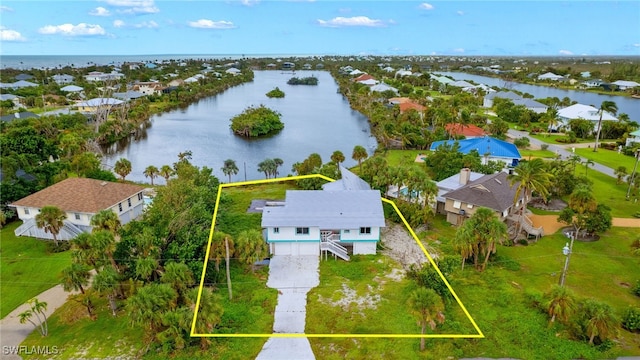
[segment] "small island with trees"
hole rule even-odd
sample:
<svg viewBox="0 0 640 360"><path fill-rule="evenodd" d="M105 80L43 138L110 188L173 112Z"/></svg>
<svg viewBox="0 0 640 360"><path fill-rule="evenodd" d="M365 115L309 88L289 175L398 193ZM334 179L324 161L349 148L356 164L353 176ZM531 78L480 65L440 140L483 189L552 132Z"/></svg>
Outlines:
<svg viewBox="0 0 640 360"><path fill-rule="evenodd" d="M232 118L230 126L234 133L241 136L248 137L257 137L270 134L278 131L284 128L284 124L280 121L281 114L262 105L258 107L251 106L246 109L240 114Z"/></svg>
<svg viewBox="0 0 640 360"><path fill-rule="evenodd" d="M283 98L285 97L285 93L277 87L272 90L266 93L266 96L270 98Z"/></svg>
<svg viewBox="0 0 640 360"><path fill-rule="evenodd" d="M318 79L314 76L310 76L312 77L297 78L299 77L292 77L287 83L287 84L292 85L317 85L318 83Z"/></svg>

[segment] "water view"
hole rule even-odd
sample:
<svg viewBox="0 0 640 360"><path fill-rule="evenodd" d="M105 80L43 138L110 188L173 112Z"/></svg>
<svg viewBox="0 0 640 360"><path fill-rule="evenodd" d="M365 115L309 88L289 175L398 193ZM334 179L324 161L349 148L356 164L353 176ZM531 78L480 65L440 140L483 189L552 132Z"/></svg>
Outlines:
<svg viewBox="0 0 640 360"><path fill-rule="evenodd" d="M525 84L514 82L507 84L515 90L531 94L536 98L557 97L561 99L567 97L582 104L594 106L598 108L603 101L614 101L618 107L618 113L624 113L628 114L631 120L640 122L640 100L628 97L611 95L600 94L583 91L559 89L551 87ZM483 83L490 86L502 87L506 87L506 81L502 79L460 72L437 72L439 74L451 77L457 80L470 80L479 83Z"/></svg>
<svg viewBox="0 0 640 360"><path fill-rule="evenodd" d="M371 155L377 145L375 138L371 135L367 117L351 109L347 100L337 92L338 86L328 71L297 71L293 74L279 71L255 71L254 81L230 89L219 95L204 99L186 108L151 117L152 125L142 139L125 145L105 157L105 164L110 167L120 158L124 157L131 161L133 169L127 179L135 181L150 181L143 176L144 169L150 165L160 166L177 161L177 154L186 150L192 151L194 165L211 167L220 179L228 181L220 169L225 159L234 159L240 171L231 181L243 181L264 178L264 174L257 171L257 164L268 158L281 158L285 162L280 171L280 177L289 174L293 163L302 161L312 153L319 153L325 163L334 150L341 150L346 156L345 166L351 166L357 163L350 158L354 145L364 146ZM230 129L230 119L249 106L258 106L262 104L280 113L285 126L283 130L270 137L250 140L234 135ZM285 84L292 77L306 77L313 75L319 79L318 86L290 85ZM269 99L265 94L277 86L286 93L285 99Z"/></svg>

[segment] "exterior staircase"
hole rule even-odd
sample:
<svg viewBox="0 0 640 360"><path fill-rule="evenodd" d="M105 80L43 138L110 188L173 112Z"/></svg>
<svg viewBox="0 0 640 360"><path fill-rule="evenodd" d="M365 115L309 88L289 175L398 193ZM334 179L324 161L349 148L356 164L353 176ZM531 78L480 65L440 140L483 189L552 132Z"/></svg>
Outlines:
<svg viewBox="0 0 640 360"><path fill-rule="evenodd" d="M338 257L348 262L350 259L346 248L340 245L336 239L335 241L336 234L330 231L321 231L321 239L320 248L321 252L328 252L333 253L334 257Z"/></svg>
<svg viewBox="0 0 640 360"><path fill-rule="evenodd" d="M507 218L514 222L519 224L520 231L524 231L529 235L534 236L537 240L544 235L544 231L543 227L535 227L530 219L527 216L513 215ZM519 225L515 225L516 227Z"/></svg>

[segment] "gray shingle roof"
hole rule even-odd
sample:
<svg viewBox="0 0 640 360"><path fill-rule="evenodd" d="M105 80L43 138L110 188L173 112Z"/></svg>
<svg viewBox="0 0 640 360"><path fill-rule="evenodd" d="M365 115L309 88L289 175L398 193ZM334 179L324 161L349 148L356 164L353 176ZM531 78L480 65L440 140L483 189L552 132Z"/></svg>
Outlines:
<svg viewBox="0 0 640 360"><path fill-rule="evenodd" d="M359 190L371 190L370 185L359 177L341 165L339 166L342 177L341 179L334 182L327 183L322 186L323 190L332 191Z"/></svg>
<svg viewBox="0 0 640 360"><path fill-rule="evenodd" d="M319 191L287 190L286 195L285 206L279 207L265 207L262 216L262 227L296 226L313 227L317 226L323 229L353 229L366 226L385 227L380 191L375 190L345 191Z"/></svg>
<svg viewBox="0 0 640 360"><path fill-rule="evenodd" d="M445 198L460 201L477 206L485 207L502 212L514 204L514 200L518 183L511 187L506 173L500 172L498 173L484 176L456 190L450 192L444 195Z"/></svg>

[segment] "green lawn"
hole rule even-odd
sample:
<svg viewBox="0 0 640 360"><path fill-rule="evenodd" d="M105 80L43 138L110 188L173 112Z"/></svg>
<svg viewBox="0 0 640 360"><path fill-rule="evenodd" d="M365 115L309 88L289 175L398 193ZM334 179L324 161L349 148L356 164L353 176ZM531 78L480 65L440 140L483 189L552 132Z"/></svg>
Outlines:
<svg viewBox="0 0 640 360"><path fill-rule="evenodd" d="M548 150L540 150L522 149L518 149L523 159L527 160L530 158L549 158L551 159L556 158L556 154L552 151Z"/></svg>
<svg viewBox="0 0 640 360"><path fill-rule="evenodd" d="M4 317L17 307L38 294L58 284L61 271L70 264L70 252L54 253L49 253L47 242L27 237L15 237L14 230L21 224L20 220L7 225L1 230L0 253L0 319Z"/></svg>
<svg viewBox="0 0 640 360"><path fill-rule="evenodd" d="M628 175L629 173L630 175L637 160L633 157L618 153L617 151L600 148L594 153L592 148L577 148L576 153L581 156L608 167L615 170L620 166L626 166Z"/></svg>
<svg viewBox="0 0 640 360"><path fill-rule="evenodd" d="M428 155L431 152L428 150L387 150L383 153L386 159L389 166L393 166L406 165L413 166L415 165L420 166L424 166L424 164L415 162L416 157L420 154Z"/></svg>
<svg viewBox="0 0 640 360"><path fill-rule="evenodd" d="M546 134L532 134L528 135L528 136L539 140L550 144L560 145L567 144L556 141L556 139L564 139L568 138L566 135L562 134L548 134L544 133ZM577 139L576 143L581 143L594 142L594 140L592 139Z"/></svg>
<svg viewBox="0 0 640 360"><path fill-rule="evenodd" d="M590 168L587 172L587 176L593 183L593 194L598 202L605 204L611 208L611 213L613 217L632 217L632 214L640 210L640 202L638 203L626 200L627 184L616 184L616 180L612 177L594 170ZM585 167L579 165L576 170L576 174L584 175L585 171Z"/></svg>

